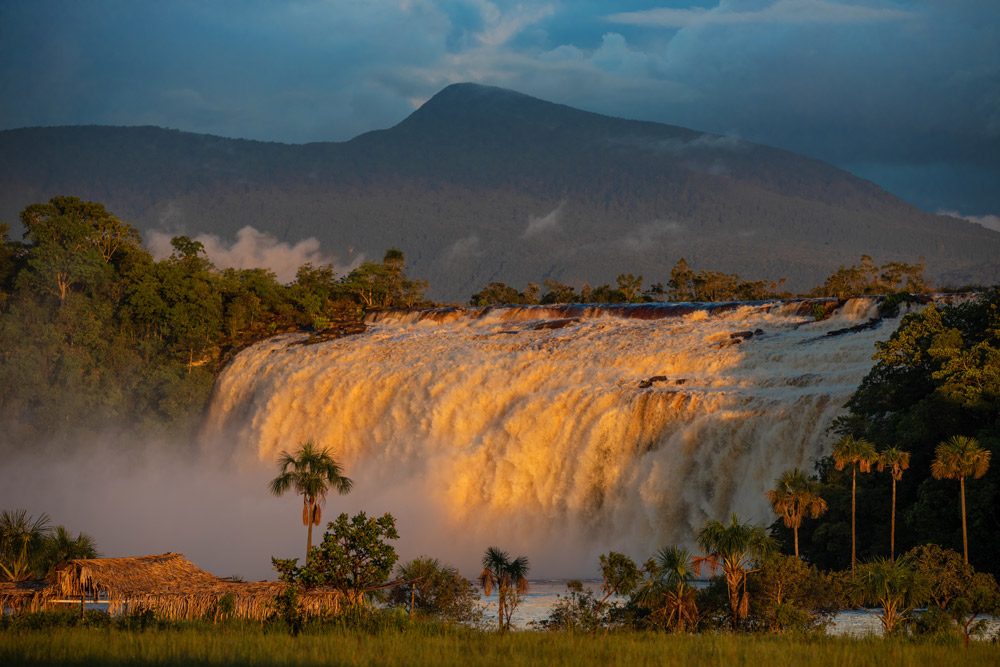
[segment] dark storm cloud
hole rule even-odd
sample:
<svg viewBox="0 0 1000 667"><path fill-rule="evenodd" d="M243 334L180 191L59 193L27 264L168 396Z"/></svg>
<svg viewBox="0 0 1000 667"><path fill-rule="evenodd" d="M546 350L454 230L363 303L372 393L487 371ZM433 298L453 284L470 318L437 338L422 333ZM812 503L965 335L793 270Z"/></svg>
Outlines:
<svg viewBox="0 0 1000 667"><path fill-rule="evenodd" d="M971 0L892 2L885 0L703 0L699 2L493 2L478 0L336 2L323 0L182 2L73 1L4 2L0 10L0 81L8 95L0 109L0 127L61 124L151 124L236 137L297 142L348 139L364 131L392 126L450 82L471 81L511 88L545 99L618 116L670 123L775 145L831 161L870 177L880 175L905 197L910 184L950 168L978 183L1000 171L1000 54L995 37L1000 29L998 4ZM976 190L973 197L957 201L958 190L941 186L939 195L924 194L923 207L963 210L966 202L976 202L966 214L991 215L1000 209L1000 194Z"/></svg>

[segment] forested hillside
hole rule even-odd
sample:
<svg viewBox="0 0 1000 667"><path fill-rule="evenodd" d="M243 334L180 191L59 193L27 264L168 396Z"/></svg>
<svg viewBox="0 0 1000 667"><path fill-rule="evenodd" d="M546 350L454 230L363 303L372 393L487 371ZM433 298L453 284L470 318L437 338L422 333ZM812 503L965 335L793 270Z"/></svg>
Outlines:
<svg viewBox="0 0 1000 667"><path fill-rule="evenodd" d="M23 447L39 441L76 446L90 435L170 436L184 442L199 424L217 372L232 353L257 340L282 331L302 328L328 338L365 330L359 318L366 308L422 305L425 283L407 278L404 254L389 248L382 261L364 263L347 275L335 276L329 266L303 265L292 283L283 286L267 269L219 270L205 257L202 245L184 236L173 238L174 253L163 261L153 261L135 228L98 204L62 196L27 207L19 218L28 232L24 242L13 240L4 226L0 226L0 413L5 445Z"/></svg>
<svg viewBox="0 0 1000 667"><path fill-rule="evenodd" d="M411 269L429 281L434 299L463 303L475 289L494 281L516 284L551 279L571 284L599 284L627 267L650 283L665 282L678 259L753 280L787 278L787 288L797 293L817 285L838 266L867 253L880 262L926 260L929 279L936 284L994 283L1000 278L1000 234L969 222L922 212L868 182L820 161L757 144L663 124L623 120L580 111L497 88L461 84L446 88L397 126L340 143L288 145L227 139L155 128L69 127L0 131L0 218L17 228L17 214L29 204L67 193L105 204L144 232L155 229L191 236L207 231L232 239L247 224L289 243L313 236L342 263L379 258L386 247L405 248Z"/></svg>

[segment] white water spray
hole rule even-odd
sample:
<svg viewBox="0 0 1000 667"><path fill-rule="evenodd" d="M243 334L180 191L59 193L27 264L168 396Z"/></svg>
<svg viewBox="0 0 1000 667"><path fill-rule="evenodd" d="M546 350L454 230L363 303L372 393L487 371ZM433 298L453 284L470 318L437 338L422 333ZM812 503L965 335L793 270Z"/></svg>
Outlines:
<svg viewBox="0 0 1000 667"><path fill-rule="evenodd" d="M464 566L491 544L529 555L542 577L593 573L597 554L615 549L642 560L666 544L694 547L694 535L707 519L726 519L735 510L742 518L769 523L774 519L763 496L781 472L792 467L810 469L814 459L829 453L834 437L826 430L871 366L875 341L888 339L899 319L835 336L827 333L867 322L876 312L874 299L849 300L832 318L815 323L808 301L720 307L519 308L381 316L361 335L301 346L305 334L274 337L240 353L220 377L206 427L206 442L229 441L270 466L279 452L309 440L331 448L356 483L351 503L379 501L398 517L406 552L436 555Z"/></svg>

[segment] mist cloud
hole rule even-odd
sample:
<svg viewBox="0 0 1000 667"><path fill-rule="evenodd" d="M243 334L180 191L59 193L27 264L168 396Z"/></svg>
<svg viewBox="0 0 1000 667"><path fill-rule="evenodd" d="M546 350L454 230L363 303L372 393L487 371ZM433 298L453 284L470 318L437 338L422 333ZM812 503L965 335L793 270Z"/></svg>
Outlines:
<svg viewBox="0 0 1000 667"><path fill-rule="evenodd" d="M259 231L249 225L237 231L236 241L229 242L213 234L198 234L192 239L203 244L207 256L219 269L232 268L237 269L264 268L273 271L280 283L288 283L295 280L297 269L304 264L322 265L331 264L338 275L345 274L364 259L358 256L350 266L340 266L334 257L320 251L320 242L312 237L291 244L279 241L273 235ZM177 235L151 229L147 234L148 246L155 259L161 260L170 256L173 251L170 240Z"/></svg>
<svg viewBox="0 0 1000 667"><path fill-rule="evenodd" d="M973 216L962 215L956 211L939 211L938 215L945 215L969 221L995 231L1000 232L1000 216L995 215Z"/></svg>
<svg viewBox="0 0 1000 667"><path fill-rule="evenodd" d="M558 227L564 208L567 202L563 200L558 207L541 217L530 216L528 226L521 238L530 238L553 230Z"/></svg>
<svg viewBox="0 0 1000 667"><path fill-rule="evenodd" d="M444 257L448 260L457 260L470 258L481 254L480 249L480 240L477 234L473 234L456 241L445 250Z"/></svg>

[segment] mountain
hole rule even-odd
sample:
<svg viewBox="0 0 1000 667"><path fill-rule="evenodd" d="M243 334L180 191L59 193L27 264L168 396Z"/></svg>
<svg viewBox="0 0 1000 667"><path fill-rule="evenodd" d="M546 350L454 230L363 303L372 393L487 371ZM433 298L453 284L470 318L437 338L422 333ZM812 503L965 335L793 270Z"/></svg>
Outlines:
<svg viewBox="0 0 1000 667"><path fill-rule="evenodd" d="M100 202L145 233L152 228L193 235L205 231L230 239L247 224L291 243L314 235L340 262L379 257L390 245L405 250L411 275L429 280L433 298L463 302L486 283L497 279L519 287L551 277L574 285L612 283L620 272L643 274L646 284L668 281L670 268L683 255L694 268L737 272L746 279L788 278L788 288L801 291L819 283L841 264L853 264L866 252L878 263L926 258L928 278L951 284L1000 281L1000 233L959 219L925 213L871 183L821 161L758 144L669 125L612 118L547 102L508 90L471 84L449 85L396 127L364 134L346 142L293 145L229 139L150 127L66 127L30 128L0 132L0 219L15 224L23 206L65 193Z"/></svg>

